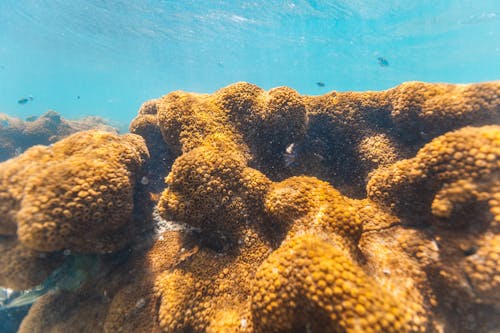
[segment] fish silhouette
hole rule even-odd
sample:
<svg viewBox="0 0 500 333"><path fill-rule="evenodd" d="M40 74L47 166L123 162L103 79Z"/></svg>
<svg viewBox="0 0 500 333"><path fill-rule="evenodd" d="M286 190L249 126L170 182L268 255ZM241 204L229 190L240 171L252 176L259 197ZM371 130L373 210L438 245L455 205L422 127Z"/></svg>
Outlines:
<svg viewBox="0 0 500 333"><path fill-rule="evenodd" d="M377 60L378 60L378 64L382 67L386 67L390 65L389 64L388 60L382 57L378 57Z"/></svg>
<svg viewBox="0 0 500 333"><path fill-rule="evenodd" d="M34 98L31 96L27 97L24 97L18 100L17 103L23 105L29 102L29 101L33 101Z"/></svg>

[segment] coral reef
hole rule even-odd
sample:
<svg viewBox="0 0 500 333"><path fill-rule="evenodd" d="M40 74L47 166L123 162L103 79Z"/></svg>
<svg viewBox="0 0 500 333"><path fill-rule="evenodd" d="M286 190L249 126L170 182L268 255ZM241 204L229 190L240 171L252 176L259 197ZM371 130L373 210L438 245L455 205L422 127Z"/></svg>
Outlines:
<svg viewBox="0 0 500 333"><path fill-rule="evenodd" d="M0 113L0 162L18 155L30 147L38 144L45 145L54 143L76 132L92 129L106 131L112 133L118 133L117 129L110 126L101 118L89 116L78 120L70 120L62 118L57 112L50 110L38 117L29 117L26 121Z"/></svg>
<svg viewBox="0 0 500 333"><path fill-rule="evenodd" d="M95 138L97 132L87 132L67 138L49 148L35 147L1 166L0 191L2 198L0 232L12 242L6 253L19 244L34 251L57 255L61 249L98 254L101 268L76 288L59 288L44 295L34 305L20 327L21 332L320 332L492 332L500 328L500 284L499 259L500 185L498 175L500 164L500 82L462 85L409 82L383 92L347 93L332 92L321 96L302 96L286 86L265 91L250 83L236 83L209 95L176 91L144 104L130 126L131 134L118 138L107 133L108 141ZM54 213L63 201L70 204L82 191L81 210L68 212L86 217L75 224L64 219L66 206ZM89 206L101 199L111 209ZM86 189L74 179L90 184Z"/></svg>

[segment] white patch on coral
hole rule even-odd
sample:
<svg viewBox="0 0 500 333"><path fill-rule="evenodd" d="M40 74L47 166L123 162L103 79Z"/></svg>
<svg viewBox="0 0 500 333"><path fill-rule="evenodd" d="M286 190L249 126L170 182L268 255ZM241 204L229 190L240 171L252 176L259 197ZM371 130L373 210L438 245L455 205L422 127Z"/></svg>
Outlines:
<svg viewBox="0 0 500 333"><path fill-rule="evenodd" d="M158 207L155 207L152 214L153 219L154 223L154 233L158 235L160 235L168 231L185 231L191 229L188 225L178 222L167 220L160 216L159 212Z"/></svg>
<svg viewBox="0 0 500 333"><path fill-rule="evenodd" d="M147 303L146 302L144 298L141 298L136 302L135 307L139 309L143 307L145 307L143 306Z"/></svg>

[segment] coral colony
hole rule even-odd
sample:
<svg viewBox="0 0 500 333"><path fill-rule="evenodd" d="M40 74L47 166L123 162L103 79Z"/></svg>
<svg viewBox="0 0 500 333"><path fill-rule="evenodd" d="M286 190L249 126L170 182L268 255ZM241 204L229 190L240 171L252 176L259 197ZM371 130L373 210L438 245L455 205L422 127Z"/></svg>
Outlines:
<svg viewBox="0 0 500 333"><path fill-rule="evenodd" d="M130 126L131 134L120 135L93 130L76 133L49 146L36 146L0 165L0 286L24 290L42 284L62 262L73 256L90 256L99 264L77 264L75 270L88 271L83 282L71 287L61 285L37 299L21 325L20 332L491 332L500 327L500 174L500 86L500 82L461 85L409 82L383 92L332 92L319 96L304 96L285 86L265 91L250 83L236 83L209 95L176 91L144 104Z"/></svg>

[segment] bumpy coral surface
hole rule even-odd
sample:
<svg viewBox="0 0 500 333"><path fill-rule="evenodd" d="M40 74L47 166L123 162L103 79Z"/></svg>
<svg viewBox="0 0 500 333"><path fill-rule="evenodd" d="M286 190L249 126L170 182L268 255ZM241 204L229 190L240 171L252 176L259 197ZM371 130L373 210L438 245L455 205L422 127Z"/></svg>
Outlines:
<svg viewBox="0 0 500 333"><path fill-rule="evenodd" d="M253 84L236 83L209 95L177 91L144 104L131 126L131 132L143 136L151 153L150 162L142 163L144 149L139 149L136 136L131 144L106 146L109 164L122 166L100 176L93 162L73 161L73 173L60 172L59 180L88 179L80 175L85 169L98 178L89 187L67 192L70 201L84 191L83 198L100 198L93 184L109 188L114 179L129 180L119 192L124 196L157 200L157 207L145 206L134 214L155 231L138 229L129 248L102 257L100 273L92 275L78 290L57 289L38 300L21 326L21 332L54 332L74 330L100 332L494 332L500 328L499 218L500 210L499 158L500 154L500 84L496 82L467 85L432 84L409 82L384 92L350 93L331 92L322 96L303 96L284 86L266 92ZM17 158L25 165L22 171L10 171L8 179L24 185L0 193L5 197L2 214L7 217L0 225L2 232L15 238L16 229L20 243L34 244L33 250L47 250L45 228L32 228L41 218L50 217L49 230L58 230L62 220L52 213L62 194L51 187L36 196L34 190L45 183L30 185L19 176L29 173L46 180L48 172L37 170L30 161L47 159L44 148L36 148ZM122 238L123 214L132 212L125 203L118 212L102 211L108 222L90 230L87 238L95 242L96 234ZM52 232L54 250L72 245L79 251L87 251L86 242L70 233L64 237ZM74 142L71 156L77 156L80 143ZM112 188L108 200L119 203ZM109 150L117 149L123 153L109 155ZM165 175L165 187L158 182ZM142 186L131 186L137 180Z"/></svg>
<svg viewBox="0 0 500 333"><path fill-rule="evenodd" d="M454 211L465 208L464 206L470 203L492 200L498 189L498 177L500 170L500 126L485 126L480 128L466 127L457 131L451 132L437 138L420 150L414 158L401 161L375 173L368 184L368 194L370 198L383 204L408 213L408 206L419 206L420 211L411 211L412 215L416 217L430 211L438 218L449 219ZM500 223L497 203L493 202L491 209L495 223Z"/></svg>
<svg viewBox="0 0 500 333"><path fill-rule="evenodd" d="M442 306L439 310L448 313L458 313L469 319L462 325L452 326L455 331L465 327L473 329L482 315L494 312L491 307L497 306L500 299L500 281L498 233L500 229L499 205L500 137L500 126L485 126L481 127L467 127L446 134L435 139L420 150L414 158L400 161L385 169L377 170L367 185L369 197L387 207L402 217L402 223L409 225L422 225L426 226L421 235L412 239L400 237L400 241L422 264L441 297ZM447 293L438 288L446 288Z"/></svg>
<svg viewBox="0 0 500 333"><path fill-rule="evenodd" d="M415 306L410 303L408 307L402 307L400 301L383 288L373 288L378 283L365 274L362 269L355 264L336 246L323 241L312 235L308 235L295 238L284 244L268 258L256 274L252 304L255 325L258 331L267 332L302 331L309 329L313 331L344 332L396 332L425 331L424 324L414 317Z"/></svg>
<svg viewBox="0 0 500 333"><path fill-rule="evenodd" d="M34 266L30 269L36 272L36 267L40 267L44 261L38 257L43 253L51 253L62 250L67 250L86 253L105 253L118 250L132 239L135 227L132 218L135 185L140 167L145 161L148 155L143 139L137 135L128 134L121 137L106 132L96 131L88 131L75 134L49 147L35 146L18 157L0 164L0 211L3 215L0 224L1 241L5 247L2 257L13 257L7 265L2 265L2 270L17 262L22 268L31 256ZM0 276L11 275L14 269L6 269ZM5 245L16 238L14 246ZM36 279L31 282L37 284L40 279ZM34 275L28 271L26 277ZM39 270L44 273L49 268ZM24 280L21 273L20 281Z"/></svg>

